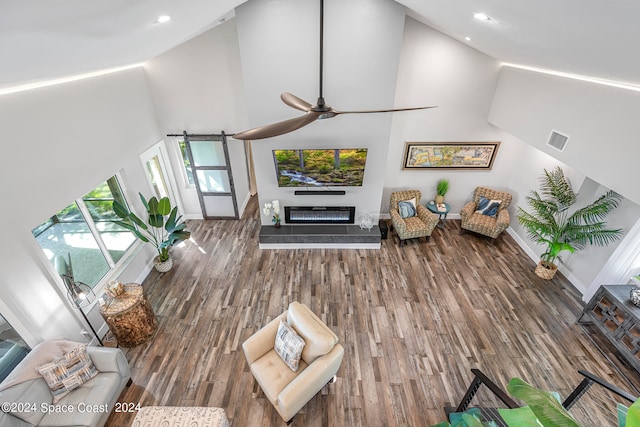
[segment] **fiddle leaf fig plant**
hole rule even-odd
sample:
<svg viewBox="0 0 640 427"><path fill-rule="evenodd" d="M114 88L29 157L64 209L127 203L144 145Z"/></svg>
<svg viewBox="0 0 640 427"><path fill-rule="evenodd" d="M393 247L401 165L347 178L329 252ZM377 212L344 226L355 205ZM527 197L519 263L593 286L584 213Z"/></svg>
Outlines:
<svg viewBox="0 0 640 427"><path fill-rule="evenodd" d="M507 389L511 395L524 401L529 407L540 423L545 427L580 427L575 420L567 411L553 394L536 388L519 378L512 378L508 384Z"/></svg>
<svg viewBox="0 0 640 427"><path fill-rule="evenodd" d="M113 201L113 209L115 213L122 220L114 220L113 222L133 232L135 236L144 242L152 244L156 249L158 253L159 261L162 262L169 260L169 249L176 243L190 238L190 232L186 230L186 223L181 222L181 216L177 216L177 206L172 207L168 197L164 197L159 200L154 196L147 201L143 195L139 193L140 198L147 212L147 221L145 222L132 212L128 208L117 201Z"/></svg>
<svg viewBox="0 0 640 427"><path fill-rule="evenodd" d="M627 427L631 427L640 425L640 399L638 399L628 408L628 412L626 413L625 426Z"/></svg>
<svg viewBox="0 0 640 427"><path fill-rule="evenodd" d="M621 237L622 229L608 229L605 220L606 216L617 207L622 198L619 194L610 190L588 205L578 209L573 209L577 197L561 168L557 166L555 170L549 171L545 170L541 178L541 188L540 192L533 191L526 197L526 201L530 208L528 212L518 206L518 221L524 228L528 236L537 243L546 245L546 250L541 256L541 262L548 268L553 267L555 262L563 251L573 252L582 249L588 245L605 246Z"/></svg>
<svg viewBox="0 0 640 427"><path fill-rule="evenodd" d="M498 408L501 424L511 427L581 427L578 423L562 404L558 393L545 391L534 387L520 378L514 377L510 381L507 387L508 392L514 397L523 401L527 405L516 408ZM496 422L489 420L481 420L479 408L471 408L463 413L453 413L449 415L450 420L430 426L433 427L498 427ZM628 407L618 403L618 426L635 427L640 426L640 398ZM625 411L619 410L621 406Z"/></svg>

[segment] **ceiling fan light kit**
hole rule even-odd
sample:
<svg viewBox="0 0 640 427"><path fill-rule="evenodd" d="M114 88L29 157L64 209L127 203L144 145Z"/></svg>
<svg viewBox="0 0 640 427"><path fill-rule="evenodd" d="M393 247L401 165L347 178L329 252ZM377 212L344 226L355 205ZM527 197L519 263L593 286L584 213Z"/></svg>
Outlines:
<svg viewBox="0 0 640 427"><path fill-rule="evenodd" d="M432 106L392 109L347 111L339 111L326 104L323 94L323 70L324 48L323 44L324 34L324 0L320 0L320 4L319 65L319 95L315 105L312 105L306 101L290 93L286 92L281 94L281 100L290 107L304 112L305 114L301 116L263 126L233 134L233 139L244 140L252 140L263 139L281 135L292 132L305 126L317 120L332 118L338 115L345 114L358 114L381 113L419 110L436 108Z"/></svg>

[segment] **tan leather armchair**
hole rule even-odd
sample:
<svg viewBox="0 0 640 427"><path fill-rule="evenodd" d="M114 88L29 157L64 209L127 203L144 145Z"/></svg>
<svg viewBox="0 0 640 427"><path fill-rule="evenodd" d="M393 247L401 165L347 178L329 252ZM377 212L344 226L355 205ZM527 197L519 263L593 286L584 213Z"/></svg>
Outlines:
<svg viewBox="0 0 640 427"><path fill-rule="evenodd" d="M407 238L408 239L423 237L428 241L429 238L439 221L439 216L431 212L425 207L420 205L421 192L417 190L407 190L403 191L393 192L390 197L390 215L393 228L396 232L400 240L401 246ZM415 198L416 206L416 215L408 218L402 218L398 206L399 202L412 199Z"/></svg>
<svg viewBox="0 0 640 427"><path fill-rule="evenodd" d="M508 228L510 221L510 216L507 209L512 201L512 196L510 193L499 191L484 187L477 187L474 191L473 200L467 203L460 212L461 218L461 232L468 230L487 236L493 239L497 238L502 232ZM481 195L490 200L501 200L496 216L491 216L476 212Z"/></svg>
<svg viewBox="0 0 640 427"><path fill-rule="evenodd" d="M280 415L287 423L328 383L333 380L342 362L344 349L338 342L338 337L306 305L293 301L287 310L254 334L243 343L244 353L253 375L267 397ZM304 339L305 344L297 372L291 370L274 350L274 345L279 325L281 319L285 319L290 326Z"/></svg>

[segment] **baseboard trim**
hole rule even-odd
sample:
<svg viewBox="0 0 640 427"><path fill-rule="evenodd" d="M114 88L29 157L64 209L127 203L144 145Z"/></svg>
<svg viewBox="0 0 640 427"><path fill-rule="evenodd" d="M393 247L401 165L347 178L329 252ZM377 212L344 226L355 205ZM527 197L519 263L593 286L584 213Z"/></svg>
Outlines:
<svg viewBox="0 0 640 427"><path fill-rule="evenodd" d="M519 246L529 257L533 262L537 264L540 259L540 256L532 250L520 236L509 226L506 231L514 240Z"/></svg>
<svg viewBox="0 0 640 427"><path fill-rule="evenodd" d="M251 198L251 194L249 193L248 192L244 200L244 201L239 209L239 218L240 220L243 216L247 206Z"/></svg>
<svg viewBox="0 0 640 427"><path fill-rule="evenodd" d="M531 248L528 245L511 227L508 227L506 231L514 240L518 245L529 257L536 265L540 261L540 256ZM558 268L558 272L559 270L571 284L584 298L587 287L573 274L563 265L559 263Z"/></svg>

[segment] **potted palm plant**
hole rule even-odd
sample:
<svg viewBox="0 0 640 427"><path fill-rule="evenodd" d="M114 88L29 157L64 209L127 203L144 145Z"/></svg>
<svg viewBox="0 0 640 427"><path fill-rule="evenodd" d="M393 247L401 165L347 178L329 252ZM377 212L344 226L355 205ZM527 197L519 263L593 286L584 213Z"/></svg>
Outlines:
<svg viewBox="0 0 640 427"><path fill-rule="evenodd" d="M186 225L177 214L177 207L172 208L170 200L166 197L159 199L153 197L147 201L143 195L139 193L140 198L147 212L147 219L146 223L133 213L125 206L116 201L113 202L113 209L115 213L122 220L114 220L113 222L133 232L143 242L152 244L159 254L154 258L154 267L161 272L169 271L173 265L173 261L168 250L176 243L188 239L191 235L186 229Z"/></svg>
<svg viewBox="0 0 640 427"><path fill-rule="evenodd" d="M604 220L609 213L618 206L622 196L610 190L588 205L578 209L570 209L576 202L576 195L561 168L557 168L550 172L545 169L541 179L541 192L532 191L526 198L527 203L531 209L530 213L518 206L518 221L524 228L528 236L537 243L547 245L535 272L541 279L552 280L558 268L555 263L563 251L573 252L591 244L599 246L605 246L621 237L622 229L607 229Z"/></svg>

